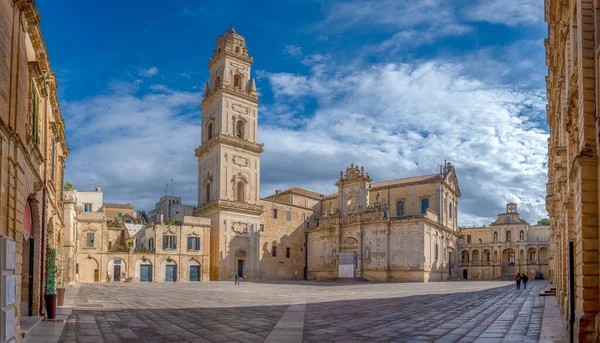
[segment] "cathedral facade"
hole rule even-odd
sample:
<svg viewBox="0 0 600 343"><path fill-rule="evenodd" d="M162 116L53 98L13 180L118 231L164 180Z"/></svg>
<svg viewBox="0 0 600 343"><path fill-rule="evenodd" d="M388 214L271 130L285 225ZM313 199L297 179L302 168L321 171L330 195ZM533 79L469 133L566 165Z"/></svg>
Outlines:
<svg viewBox="0 0 600 343"><path fill-rule="evenodd" d="M279 191L265 198L260 198L260 155L265 147L258 143L258 99L255 82L250 73L253 60L241 35L231 28L218 38L213 55L208 63L210 78L205 87L202 105L201 145L194 151L198 161L198 205L193 215L211 218L210 257L210 280L230 280L236 275L246 278L298 278L321 279L352 277L382 280L415 281L444 280L457 273L459 229L457 223L459 189L454 167L446 162L437 174L373 183L365 169L352 165L341 173L337 182L338 193L327 195L298 188Z"/></svg>

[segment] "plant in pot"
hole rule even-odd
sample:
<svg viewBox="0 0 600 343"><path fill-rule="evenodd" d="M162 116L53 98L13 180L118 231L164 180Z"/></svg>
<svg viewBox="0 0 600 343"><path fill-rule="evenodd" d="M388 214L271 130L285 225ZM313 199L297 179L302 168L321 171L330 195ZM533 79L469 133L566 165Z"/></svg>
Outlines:
<svg viewBox="0 0 600 343"><path fill-rule="evenodd" d="M56 314L56 290L55 286L56 282L56 275L57 271L56 264L56 249L47 249L46 258L46 268L45 273L46 277L45 284L45 293L44 298L46 306L47 315L48 319L54 319Z"/></svg>

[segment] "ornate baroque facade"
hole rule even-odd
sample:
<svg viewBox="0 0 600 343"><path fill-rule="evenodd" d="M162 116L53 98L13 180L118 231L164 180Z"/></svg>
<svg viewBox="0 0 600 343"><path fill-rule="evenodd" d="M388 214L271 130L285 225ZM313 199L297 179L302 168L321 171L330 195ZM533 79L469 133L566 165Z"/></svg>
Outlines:
<svg viewBox="0 0 600 343"><path fill-rule="evenodd" d="M509 203L506 207L506 211L498 215L497 220L489 226L468 228L461 228L462 237L459 244L460 254L460 260L459 264L461 276L465 279L492 279L500 277L514 277L516 273L527 274L530 279L534 279L539 271L545 279L550 276L549 263L549 226L531 226L525 220L521 219L515 203Z"/></svg>
<svg viewBox="0 0 600 343"><path fill-rule="evenodd" d="M0 341L15 339L20 342L20 317L44 315L43 301L45 252L49 249L56 249L58 273L56 280L57 286L65 286L69 281L63 270L69 246L64 245L62 191L64 163L68 153L64 133L64 126L56 93L56 78L51 68L39 24L40 18L34 0L0 0L0 234L0 259L1 289L8 294L0 306L3 336Z"/></svg>
<svg viewBox="0 0 600 343"><path fill-rule="evenodd" d="M326 278L342 276L390 280L444 280L456 268L457 254L456 246L459 236L457 224L457 209L460 193L453 166L449 162L440 168L440 173L413 178L374 183L362 169L352 166L339 176L338 193L329 196L297 188L277 193L264 199L260 199L260 154L265 147L257 142L258 122L258 101L255 82L250 76L251 59L243 37L231 28L218 38L212 58L208 63L210 80L205 87L202 107L201 145L194 151L198 161L198 206L193 215L211 218L211 280L226 280L238 275L251 278L272 277L289 278L306 276L310 278ZM347 263L342 267L337 256L343 252Z"/></svg>
<svg viewBox="0 0 600 343"><path fill-rule="evenodd" d="M548 178L546 204L551 219L550 238L552 281L556 285L558 301L564 321L568 326L576 341L583 342L597 341L600 337L599 246L599 233L598 134L600 128L598 116L600 38L599 2L594 0L545 0L545 19L548 24L548 37L545 42L548 71L547 82L547 118L550 129L550 137L548 141ZM571 309L574 314L572 329L569 325ZM573 265L573 273L569 273L569 265ZM572 281L573 291L568 291Z"/></svg>

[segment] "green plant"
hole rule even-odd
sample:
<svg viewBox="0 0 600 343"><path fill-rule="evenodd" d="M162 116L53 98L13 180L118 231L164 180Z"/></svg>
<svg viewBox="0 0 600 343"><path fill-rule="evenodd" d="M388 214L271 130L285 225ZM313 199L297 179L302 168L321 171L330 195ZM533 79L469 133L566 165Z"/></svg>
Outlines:
<svg viewBox="0 0 600 343"><path fill-rule="evenodd" d="M540 219L537 223L537 225L541 225L548 226L550 225L550 220L547 218L542 218L544 219Z"/></svg>
<svg viewBox="0 0 600 343"><path fill-rule="evenodd" d="M166 222L166 225L175 225L175 221L171 218L168 218Z"/></svg>
<svg viewBox="0 0 600 343"><path fill-rule="evenodd" d="M47 249L46 256L46 265L45 274L46 272L45 293L47 295L51 295L55 294L56 282L56 275L57 271L56 264L56 249Z"/></svg>
<svg viewBox="0 0 600 343"><path fill-rule="evenodd" d="M64 189L65 191L69 191L73 190L74 187L73 184L72 184L68 182L66 184L65 182Z"/></svg>
<svg viewBox="0 0 600 343"><path fill-rule="evenodd" d="M129 240L128 245L130 248L133 247L133 243L134 242L130 241Z"/></svg>

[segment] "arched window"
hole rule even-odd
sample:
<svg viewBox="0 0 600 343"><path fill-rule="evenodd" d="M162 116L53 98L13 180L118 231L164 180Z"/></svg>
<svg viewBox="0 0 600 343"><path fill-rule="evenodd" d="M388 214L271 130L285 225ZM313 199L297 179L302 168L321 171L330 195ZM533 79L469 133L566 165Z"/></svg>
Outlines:
<svg viewBox="0 0 600 343"><path fill-rule="evenodd" d="M242 181L238 181L237 186L237 195L236 200L239 202L244 202L244 184Z"/></svg>
<svg viewBox="0 0 600 343"><path fill-rule="evenodd" d="M429 199L427 198L422 198L421 201L421 213L424 214L426 213L426 209L429 208Z"/></svg>
<svg viewBox="0 0 600 343"><path fill-rule="evenodd" d="M205 189L206 193L205 197L206 199L206 203L210 202L211 194L211 188L210 183L207 183Z"/></svg>
<svg viewBox="0 0 600 343"><path fill-rule="evenodd" d="M405 204L404 200L398 200L396 203L396 216L400 217L405 215Z"/></svg>
<svg viewBox="0 0 600 343"><path fill-rule="evenodd" d="M213 138L213 124L211 123L209 123L207 127L207 138L208 136L207 140L209 140Z"/></svg>
<svg viewBox="0 0 600 343"><path fill-rule="evenodd" d="M236 128L236 134L238 138L244 139L245 134L244 136L245 127L244 122L241 120L240 119L237 123Z"/></svg>
<svg viewBox="0 0 600 343"><path fill-rule="evenodd" d="M240 47L238 46L237 45L235 49L236 53L239 53L240 51Z"/></svg>
<svg viewBox="0 0 600 343"><path fill-rule="evenodd" d="M498 241L498 233L496 232L494 232L494 241Z"/></svg>
<svg viewBox="0 0 600 343"><path fill-rule="evenodd" d="M520 240L523 241L524 239L524 232L522 231L520 231Z"/></svg>
<svg viewBox="0 0 600 343"><path fill-rule="evenodd" d="M217 88L221 86L221 79L220 75L217 75L214 80L214 87L212 88Z"/></svg>
<svg viewBox="0 0 600 343"><path fill-rule="evenodd" d="M234 88L239 89L243 88L242 87L242 79L240 75L239 74L235 74L234 77Z"/></svg>
<svg viewBox="0 0 600 343"><path fill-rule="evenodd" d="M439 257L438 252L438 244L435 244L435 258L436 262L438 259L438 255Z"/></svg>

